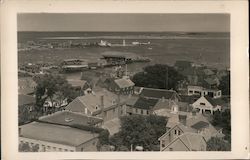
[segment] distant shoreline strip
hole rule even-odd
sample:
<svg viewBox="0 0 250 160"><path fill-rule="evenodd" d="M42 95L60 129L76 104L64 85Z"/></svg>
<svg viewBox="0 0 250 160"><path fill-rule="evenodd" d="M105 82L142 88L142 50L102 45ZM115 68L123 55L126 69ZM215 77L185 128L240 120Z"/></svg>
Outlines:
<svg viewBox="0 0 250 160"><path fill-rule="evenodd" d="M142 37L138 36L140 37L128 36L96 36L94 37L46 37L40 38L38 39L47 40L79 40L83 39L81 40L96 39L149 39L147 40L154 39L230 39L230 37L183 37L185 36L181 37L174 36L168 37L170 36L166 37L152 37L144 36Z"/></svg>

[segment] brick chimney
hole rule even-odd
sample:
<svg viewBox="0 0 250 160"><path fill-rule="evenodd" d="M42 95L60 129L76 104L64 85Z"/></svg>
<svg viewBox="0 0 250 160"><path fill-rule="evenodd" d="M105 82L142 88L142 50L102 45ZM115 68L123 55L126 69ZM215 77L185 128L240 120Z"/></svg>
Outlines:
<svg viewBox="0 0 250 160"><path fill-rule="evenodd" d="M183 115L179 114L178 118L179 116L179 122L182 123L185 127L186 125L187 115Z"/></svg>

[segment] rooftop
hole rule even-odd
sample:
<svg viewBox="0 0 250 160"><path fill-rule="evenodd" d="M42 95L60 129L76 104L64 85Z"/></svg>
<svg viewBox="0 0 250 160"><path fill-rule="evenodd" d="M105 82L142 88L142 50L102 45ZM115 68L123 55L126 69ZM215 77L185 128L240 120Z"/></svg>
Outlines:
<svg viewBox="0 0 250 160"><path fill-rule="evenodd" d="M109 107L114 105L118 103L117 102L118 96L113 93L106 90L102 90L102 91L95 92L90 94L87 94L83 96L78 97L71 102L67 107L66 105L66 110L71 110L71 108L74 108L74 112L84 112L84 109L85 107L88 108L89 111L93 113L97 111L100 111L101 107L101 96L105 97L104 98L103 100L104 104L104 108L109 108Z"/></svg>
<svg viewBox="0 0 250 160"><path fill-rule="evenodd" d="M79 145L88 141L94 138L98 137L98 134L92 133L88 131L84 131L79 129L73 128L66 126L57 125L45 123L35 122L34 122L20 126L21 130L21 136L23 137L44 141L55 143L72 146L79 146Z"/></svg>
<svg viewBox="0 0 250 160"><path fill-rule="evenodd" d="M120 88L124 88L131 87L135 85L130 79L120 78L122 79L115 79L114 81Z"/></svg>
<svg viewBox="0 0 250 160"><path fill-rule="evenodd" d="M202 141L205 142L205 139L200 135L196 133L185 133L179 137L182 141L189 149L189 150L194 151L200 151L206 149L204 148L202 149L201 147Z"/></svg>
<svg viewBox="0 0 250 160"><path fill-rule="evenodd" d="M85 84L86 83L88 82L84 80L74 79L67 79L68 83L74 87L83 87Z"/></svg>
<svg viewBox="0 0 250 160"><path fill-rule="evenodd" d="M102 119L90 116L89 116L79 113L67 111L59 111L51 115L44 116L39 118L40 121L52 123L64 125L85 125L83 126L90 125L94 125L99 123L103 121Z"/></svg>
<svg viewBox="0 0 250 160"><path fill-rule="evenodd" d="M193 128L197 130L199 130L203 128L205 128L209 126L209 123L202 121L200 121L191 126Z"/></svg>
<svg viewBox="0 0 250 160"><path fill-rule="evenodd" d="M36 100L33 96L20 94L18 96L18 104L19 106L31 104L35 104L36 102Z"/></svg>
<svg viewBox="0 0 250 160"><path fill-rule="evenodd" d="M148 99L140 97L136 102L133 107L142 109L146 109L147 110L151 109L155 106L158 101L157 99Z"/></svg>
<svg viewBox="0 0 250 160"><path fill-rule="evenodd" d="M140 96L144 97L155 98L159 99L163 98L167 99L171 99L176 95L178 97L180 96L175 92L177 91L171 90L161 89L147 88L143 88L140 94Z"/></svg>

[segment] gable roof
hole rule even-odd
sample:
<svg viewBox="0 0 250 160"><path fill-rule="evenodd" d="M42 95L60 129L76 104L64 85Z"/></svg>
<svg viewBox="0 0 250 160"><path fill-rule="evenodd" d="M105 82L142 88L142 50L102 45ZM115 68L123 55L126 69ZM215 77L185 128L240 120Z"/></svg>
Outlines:
<svg viewBox="0 0 250 160"><path fill-rule="evenodd" d="M158 101L157 99L148 99L141 97L139 97L137 101L135 103L133 107L136 108L144 109L148 110L153 108L156 104Z"/></svg>
<svg viewBox="0 0 250 160"><path fill-rule="evenodd" d="M172 121L172 117L171 117L166 125L166 127L171 127L171 129L166 133L164 135L166 134L176 126L177 126L182 129L184 133L186 132L197 133L197 129L198 130L205 125L207 125L208 124L206 132L202 133L202 136L206 139L204 140L209 140L212 136L219 135L218 131L217 131L213 125L210 125L210 123L202 114L198 114L195 116L188 116L186 121L186 125L185 126L181 123L178 120L178 115L175 116L173 120ZM221 135L219 136L224 136L222 135ZM168 124L169 123L171 124Z"/></svg>
<svg viewBox="0 0 250 160"><path fill-rule="evenodd" d="M98 134L87 131L82 130L65 126L52 124L37 122L34 122L20 126L21 130L20 136L32 139L50 142L60 144L72 146L79 146L79 145L88 141L94 138L98 137Z"/></svg>
<svg viewBox="0 0 250 160"><path fill-rule="evenodd" d="M122 79L115 79L114 81L119 87L120 88L124 88L131 87L135 85L130 79L120 78Z"/></svg>
<svg viewBox="0 0 250 160"><path fill-rule="evenodd" d="M181 99L180 98L176 91L172 90L161 89L147 88L142 88L142 90L140 94L140 96L144 97L155 98L159 99L163 98L168 99L172 99L173 97L174 96L175 96L176 94L177 98Z"/></svg>
<svg viewBox="0 0 250 160"><path fill-rule="evenodd" d="M214 108L217 104L214 100L214 98L213 100L210 96L206 95L204 96L208 102L212 105L213 105Z"/></svg>
<svg viewBox="0 0 250 160"><path fill-rule="evenodd" d="M189 104L191 104L195 102L196 100L200 98L200 95L189 95L191 96L185 95L180 95L181 100L179 101L184 102L185 102Z"/></svg>
<svg viewBox="0 0 250 160"><path fill-rule="evenodd" d="M204 137L196 133L186 133L184 134L183 134L179 137L184 144L188 147L190 151L200 151L205 149L206 148L202 148L202 140L205 144L206 142L204 138L202 138Z"/></svg>
<svg viewBox="0 0 250 160"><path fill-rule="evenodd" d="M94 117L85 115L80 113L67 111L59 111L53 114L44 116L39 118L40 121L57 124L66 125L85 125L83 126L90 125L94 125L99 123L103 121L101 118Z"/></svg>
<svg viewBox="0 0 250 160"><path fill-rule="evenodd" d="M103 91L97 91L97 92L78 97L74 100L64 109L69 110L76 112L84 112L84 108L86 107L91 113L99 112L101 108L101 96L105 97L104 98L104 109L113 106L117 103L117 95L113 94L113 93L106 90L101 90Z"/></svg>
<svg viewBox="0 0 250 160"><path fill-rule="evenodd" d="M33 96L20 94L18 96L18 104L19 106L31 104L35 104L36 102L36 100Z"/></svg>
<svg viewBox="0 0 250 160"><path fill-rule="evenodd" d="M133 96L129 98L126 100L126 105L130 106L134 106L134 105L139 98L140 97Z"/></svg>
<svg viewBox="0 0 250 160"><path fill-rule="evenodd" d="M209 123L202 121L200 121L196 123L191 126L191 127L196 129L197 130L201 130L199 129L205 128L209 126Z"/></svg>

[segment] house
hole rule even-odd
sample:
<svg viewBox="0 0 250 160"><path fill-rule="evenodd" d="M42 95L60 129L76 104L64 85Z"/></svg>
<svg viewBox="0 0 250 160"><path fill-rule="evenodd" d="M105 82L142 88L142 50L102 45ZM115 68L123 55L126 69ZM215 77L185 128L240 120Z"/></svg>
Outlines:
<svg viewBox="0 0 250 160"><path fill-rule="evenodd" d="M127 114L131 115L134 114L145 115L149 115L152 111L152 110L158 101L157 99L149 99L141 97L139 97L135 102L135 103L131 105L127 105L127 106L126 110Z"/></svg>
<svg viewBox="0 0 250 160"><path fill-rule="evenodd" d="M159 139L160 143L160 151L188 151L186 150L193 151L205 151L206 149L206 142L212 137L220 137L220 138L224 137L224 134L223 134L221 129L218 130L213 126L210 123L203 115L199 114L198 115L194 113L190 116L179 114L177 119L174 118L176 121L171 120L167 123L166 128L166 133L162 135ZM169 123L171 123L171 126L168 124Z"/></svg>
<svg viewBox="0 0 250 160"><path fill-rule="evenodd" d="M156 104L153 109L154 111L154 112L158 110L164 111L162 110L164 109L169 112L172 113L178 114L176 113L180 112L188 112L192 111L192 108L188 103L184 102L176 102L171 100L167 100L163 101L159 100Z"/></svg>
<svg viewBox="0 0 250 160"><path fill-rule="evenodd" d="M216 111L220 111L222 110L221 101L210 98L212 97L206 96L201 96L199 99L192 104L193 108L198 109L199 112L201 113L210 112L208 113L212 114Z"/></svg>
<svg viewBox="0 0 250 160"><path fill-rule="evenodd" d="M103 121L101 118L97 117L90 116L75 112L68 111L62 110L64 111L59 111L52 114L43 116L39 118L39 121L56 124L68 126L76 126L74 125L83 126L90 126L99 127L101 126Z"/></svg>
<svg viewBox="0 0 250 160"><path fill-rule="evenodd" d="M62 152L89 151L97 151L97 147L98 139L99 134L92 132L66 126L47 123L37 122L34 122L20 126L19 127L19 144L23 144L25 143L29 145L30 147L33 146L37 146L39 152Z"/></svg>
<svg viewBox="0 0 250 160"><path fill-rule="evenodd" d="M119 102L119 96L115 95L115 94L104 89L105 90L90 93L92 94L83 95L85 96L80 96L75 99L65 107L65 110L82 113L83 114L94 116L98 116L102 118L103 118L104 122L120 116L125 107L125 105L124 104Z"/></svg>
<svg viewBox="0 0 250 160"><path fill-rule="evenodd" d="M177 137L167 145L165 147L165 143L164 140L162 140L162 145L161 143L162 149L161 151L206 151L206 147L207 145L205 140L204 137L196 133L190 133L186 132L188 133L183 133L183 134Z"/></svg>
<svg viewBox="0 0 250 160"><path fill-rule="evenodd" d="M156 99L158 100L163 99L161 100L167 99L176 101L180 101L181 99L177 92L173 90L160 89L148 88L142 87L142 90L141 88L139 96L145 98L152 99Z"/></svg>
<svg viewBox="0 0 250 160"><path fill-rule="evenodd" d="M117 94L125 95L134 94L134 86L135 84L128 78L121 78L119 79L114 79L110 80L110 81L107 85L108 90L113 92Z"/></svg>
<svg viewBox="0 0 250 160"><path fill-rule="evenodd" d="M68 83L77 91L79 92L79 96L86 94L91 93L92 89L91 91L91 87L90 85L87 81L78 79L67 79Z"/></svg>
<svg viewBox="0 0 250 160"><path fill-rule="evenodd" d="M187 87L188 93L189 96L194 95L205 96L207 95L213 98L220 98L222 95L221 90L217 89L208 89L201 86L194 86L190 85Z"/></svg>
<svg viewBox="0 0 250 160"><path fill-rule="evenodd" d="M18 78L18 92L19 94L30 95L34 94L36 86L37 86L36 82L31 78L33 77L20 77L22 78Z"/></svg>

